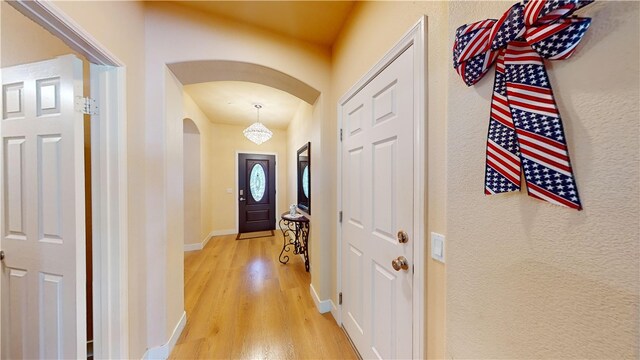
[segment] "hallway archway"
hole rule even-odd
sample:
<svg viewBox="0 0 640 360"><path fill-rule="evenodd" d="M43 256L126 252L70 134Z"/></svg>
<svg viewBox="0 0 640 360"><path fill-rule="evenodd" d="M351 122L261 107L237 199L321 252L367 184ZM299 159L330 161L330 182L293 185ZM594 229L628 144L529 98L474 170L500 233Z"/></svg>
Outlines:
<svg viewBox="0 0 640 360"><path fill-rule="evenodd" d="M199 123L202 114L197 111L192 114L184 111L191 100L183 95L185 86L211 82L245 82L267 86L296 97L311 109L305 112L309 133L304 136L305 140L317 144L321 143L322 121L326 112L327 99L320 87L308 85L309 79L315 80L311 68L301 76L294 71L283 72L277 69L289 69L289 67L271 66L231 60L202 60L192 61L187 59L207 58L182 54L182 59L175 61L163 61L163 76L155 78L157 84L149 86L148 102L149 118L160 118L162 122L153 128L164 146L157 148L165 160L150 166L149 175L158 180L155 184L165 193L164 199L148 209L148 216L167 224L165 232L159 231L151 238L159 245L149 247L149 266L168 269L166 273L157 275L159 286L170 291L161 293L163 301L158 308L167 315L164 321L166 328L175 328L174 334L180 334L188 319L187 311L192 304L184 297L185 263L178 249L185 246L185 228L190 226L184 223L185 216L176 217L174 212L185 209L185 189L183 183L178 187L174 185L183 181L185 167L183 149L183 119L188 116L198 125L201 135L203 170L202 196L208 191L226 197L234 198L234 184L215 186L206 178L210 172L212 177L222 173L208 170L210 156L219 156L221 152L206 144L212 129ZM206 200L202 198L203 227L210 221L215 222ZM173 338L168 331L154 327L150 336L166 343L166 337ZM319 242L311 246L313 253L324 259L323 253L329 250ZM220 233L226 233L230 228L209 225L209 235L216 236ZM151 105L154 95L158 96L157 103L163 103L161 107ZM327 273L318 271L315 278L328 278ZM318 224L326 219L317 213ZM286 173L286 162L282 160L281 165L285 167L281 173ZM276 192L286 197L287 190ZM319 232L323 228L319 226L312 231ZM312 235L316 238L321 239L320 234ZM241 129L233 134L242 134ZM319 180L312 183L319 184L323 183ZM241 151L252 150L244 147ZM152 229L151 233L156 233L156 229Z"/></svg>
<svg viewBox="0 0 640 360"><path fill-rule="evenodd" d="M189 61L170 64L166 65L183 85L217 81L243 81L257 83L278 89L286 92L312 105L316 102L321 93L320 91L300 80L292 76L285 73L266 66L252 63L237 61L215 60L202 60L198 61Z"/></svg>

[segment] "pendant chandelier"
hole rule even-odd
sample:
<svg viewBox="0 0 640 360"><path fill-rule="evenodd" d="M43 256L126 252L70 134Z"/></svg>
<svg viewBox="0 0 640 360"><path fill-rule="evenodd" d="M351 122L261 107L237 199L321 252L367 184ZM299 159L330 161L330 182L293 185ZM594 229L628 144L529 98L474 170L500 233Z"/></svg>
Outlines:
<svg viewBox="0 0 640 360"><path fill-rule="evenodd" d="M258 145L259 145L269 140L272 136L272 132L265 126L260 122L259 112L263 105L258 104L254 104L254 106L257 110L257 121L244 130L243 133L246 138Z"/></svg>

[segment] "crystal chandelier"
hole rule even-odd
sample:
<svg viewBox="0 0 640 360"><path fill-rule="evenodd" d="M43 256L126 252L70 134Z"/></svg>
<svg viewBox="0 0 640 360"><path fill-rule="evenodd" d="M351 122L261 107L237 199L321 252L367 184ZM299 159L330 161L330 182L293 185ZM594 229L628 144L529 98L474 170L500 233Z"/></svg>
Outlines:
<svg viewBox="0 0 640 360"><path fill-rule="evenodd" d="M260 123L259 112L262 107L263 106L259 104L255 104L254 106L257 110L257 121L244 130L243 133L246 138L258 145L259 145L269 140L272 136L272 132L267 127Z"/></svg>

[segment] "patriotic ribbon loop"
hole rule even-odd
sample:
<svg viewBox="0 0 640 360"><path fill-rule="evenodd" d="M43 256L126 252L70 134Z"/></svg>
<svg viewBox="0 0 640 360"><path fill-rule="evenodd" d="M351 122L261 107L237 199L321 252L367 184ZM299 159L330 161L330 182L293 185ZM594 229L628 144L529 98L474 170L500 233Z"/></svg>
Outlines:
<svg viewBox="0 0 640 360"><path fill-rule="evenodd" d="M581 206L567 150L563 127L546 71L543 59L562 60L571 56L589 27L591 19L572 16L575 11L589 4L594 0L526 0L514 5L497 20L489 19L461 26L457 29L453 50L453 65L468 87L478 82L496 62L496 69L487 147L485 194L493 194L520 190L521 171L523 172L529 195L555 204L581 210Z"/></svg>

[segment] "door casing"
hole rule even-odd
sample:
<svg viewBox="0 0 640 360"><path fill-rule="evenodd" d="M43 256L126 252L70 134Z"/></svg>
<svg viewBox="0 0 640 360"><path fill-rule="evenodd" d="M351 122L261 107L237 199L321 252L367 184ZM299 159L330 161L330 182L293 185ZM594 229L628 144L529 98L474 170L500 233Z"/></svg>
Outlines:
<svg viewBox="0 0 640 360"><path fill-rule="evenodd" d="M128 230L127 209L128 199L127 186L119 186L127 183L126 71L123 63L88 32L78 26L76 22L52 3L48 1L12 0L7 3L63 41L71 48L86 57L91 63L91 91L100 111L91 121L92 203L93 242L94 320L94 358L129 358L128 279Z"/></svg>
<svg viewBox="0 0 640 360"><path fill-rule="evenodd" d="M340 99L337 105L337 112L338 124L336 137L340 139L340 131L343 127L343 120L341 107L380 73L409 47L414 46L414 142L414 189L415 199L413 212L414 216L414 257L413 297L412 301L414 321L412 325L413 347L413 358L425 358L425 344L425 289L424 282L427 257L425 250L425 234L427 215L427 210L425 201L426 179L426 142L427 131L426 110L427 96L426 61L427 57L426 40L427 17L423 16L402 38L393 48L386 53L381 60L347 91ZM337 273L335 299L342 291L342 225L340 221L340 215L342 208L343 177L342 170L342 142L338 140L337 145L337 197L338 211L335 215L335 220L337 224ZM342 305L333 305L331 311L338 324L342 326Z"/></svg>
<svg viewBox="0 0 640 360"><path fill-rule="evenodd" d="M235 179L234 186L236 187L235 194L235 211L236 217L235 232L239 234L239 205L237 200L239 196L239 191L237 188L239 182L238 175L239 158L239 154L248 154L267 155L271 155L275 156L275 187L276 191L275 202L275 215L273 220L277 230L277 222L279 207L278 196L278 181L279 177L278 168L278 154L274 152L269 152L249 151L251 150L243 151L237 150L235 153L235 167L234 165Z"/></svg>

